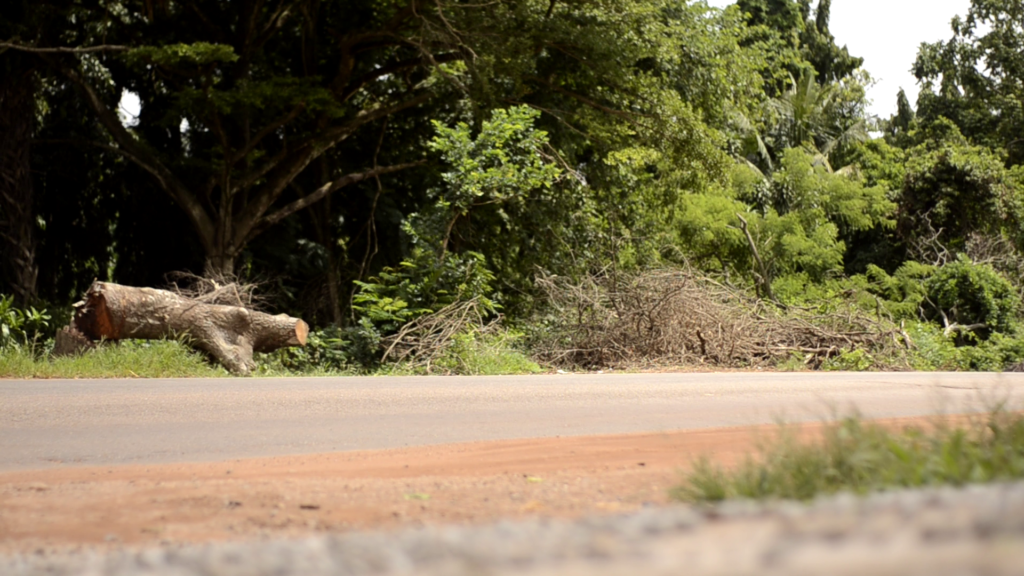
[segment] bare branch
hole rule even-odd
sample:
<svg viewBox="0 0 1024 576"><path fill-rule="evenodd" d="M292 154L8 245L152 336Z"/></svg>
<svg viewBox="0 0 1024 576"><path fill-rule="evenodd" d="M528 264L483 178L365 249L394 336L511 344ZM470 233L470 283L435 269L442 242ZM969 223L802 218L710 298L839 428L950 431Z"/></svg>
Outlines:
<svg viewBox="0 0 1024 576"><path fill-rule="evenodd" d="M544 79L536 77L530 77L530 79L544 85L553 90L576 100L590 107L635 123L636 117L640 115L616 109L600 103L588 97L569 90L555 84Z"/></svg>
<svg viewBox="0 0 1024 576"><path fill-rule="evenodd" d="M326 130L305 142L288 154L280 156L276 162L270 162L261 170L266 176L267 182L258 188L253 195L252 199L238 219L239 229L236 234L236 239L240 240L246 237L250 237L248 229L262 218L293 179L313 161L345 139L363 125L426 102L433 94L428 91L395 104L364 110L345 123ZM256 179L245 178L247 185Z"/></svg>
<svg viewBox="0 0 1024 576"><path fill-rule="evenodd" d="M113 45L103 45L84 47L37 47L18 44L9 42L0 42L0 48L5 48L24 52L44 54L81 54L103 52L125 52L130 50L131 48L127 46Z"/></svg>
<svg viewBox="0 0 1024 576"><path fill-rule="evenodd" d="M306 107L305 103L300 103L294 108L289 113L261 129L254 137L252 137L246 146L238 151L230 157L229 164L233 164L243 159L247 155L267 136L295 119Z"/></svg>
<svg viewBox="0 0 1024 576"><path fill-rule="evenodd" d="M983 329L989 329L988 325L984 323L979 323L968 325L962 325L955 323L946 326L944 330L944 336L948 338L953 332L972 332Z"/></svg>
<svg viewBox="0 0 1024 576"><path fill-rule="evenodd" d="M254 44L255 49L259 49L281 28L291 11L291 6L282 1L274 12L265 28L258 36Z"/></svg>
<svg viewBox="0 0 1024 576"><path fill-rule="evenodd" d="M192 221L204 245L212 241L213 223L199 201L150 150L124 127L116 114L107 107L96 91L79 70L60 65L61 72L70 79L83 93L87 102L93 109L101 123L124 154L145 170L155 177L160 185L187 214Z"/></svg>
<svg viewBox="0 0 1024 576"><path fill-rule="evenodd" d="M761 286L765 294L769 299L777 304L781 304L773 293L770 276L768 270L757 249L756 244L749 230L748 222L738 212L736 215L741 223L740 229L742 230L746 237L754 259L759 269L758 278L759 276Z"/></svg>
<svg viewBox="0 0 1024 576"><path fill-rule="evenodd" d="M347 87L341 97L343 101L347 100L365 86L370 83L382 77L415 67L430 64L436 65L440 63L455 61L461 59L463 55L456 53L449 53L440 55L430 58L423 56L396 62L390 65L379 68L353 81L349 87Z"/></svg>
<svg viewBox="0 0 1024 576"><path fill-rule="evenodd" d="M404 170L425 164L424 161L381 167L363 172L350 174L325 184L310 194L289 204L273 213L263 217L254 225L245 240L250 240L268 228L292 214L309 206L321 200L330 194L342 188L375 177Z"/></svg>

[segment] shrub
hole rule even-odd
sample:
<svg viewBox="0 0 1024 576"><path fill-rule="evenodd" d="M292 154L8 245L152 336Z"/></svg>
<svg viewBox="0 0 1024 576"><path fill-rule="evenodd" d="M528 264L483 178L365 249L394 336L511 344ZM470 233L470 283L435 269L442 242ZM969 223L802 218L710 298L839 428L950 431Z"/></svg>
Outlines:
<svg viewBox="0 0 1024 576"><path fill-rule="evenodd" d="M891 276L875 265L868 265L864 275L855 277L855 281L863 282L866 291L876 297L876 305L887 314L897 320L919 320L921 307L926 297L925 283L935 274L936 267L913 261L906 261Z"/></svg>
<svg viewBox="0 0 1024 576"><path fill-rule="evenodd" d="M365 367L373 367L380 363L384 344L403 329L421 319L466 303L473 303L481 317L496 315L500 306L488 297L493 291L494 276L486 266L482 255L472 252L461 255L446 253L439 260L431 253L416 251L413 260L404 261L398 269L386 269L368 282L357 282L359 289L353 300L353 309L361 315L356 325L345 331L351 345L349 359Z"/></svg>
<svg viewBox="0 0 1024 576"><path fill-rule="evenodd" d="M262 375L271 375L279 373L298 373L303 374L348 372L351 368L352 341L345 339L343 331L335 327L329 327L324 329L311 331L308 335L306 345L302 347L283 348L270 353L257 356L258 372Z"/></svg>
<svg viewBox="0 0 1024 576"><path fill-rule="evenodd" d="M1017 318L1021 305L1020 297L1010 282L987 264L975 264L961 254L956 260L938 268L925 285L928 299L935 308L933 313L949 324L957 324L964 327L979 326L971 331L983 338L994 332L1012 332L1017 325Z"/></svg>
<svg viewBox="0 0 1024 576"><path fill-rule="evenodd" d="M541 371L541 367L516 348L523 338L521 333L506 330L495 333L483 333L476 331L465 332L454 337L452 344L446 352L435 364L436 368L450 374L473 375L502 375L535 373Z"/></svg>
<svg viewBox="0 0 1024 576"><path fill-rule="evenodd" d="M954 333L946 331L934 324L914 322L907 325L907 331L915 346L908 359L911 368L923 371L1000 371L1008 369L1020 363L1024 358L1024 336L1019 333L994 333L986 340L972 339L969 346L962 345L957 340L963 340Z"/></svg>
<svg viewBox="0 0 1024 576"><path fill-rule="evenodd" d="M0 295L0 349L14 345L26 345L32 343L36 343L48 328L51 317L45 310L41 311L31 307L26 310L15 307L12 296Z"/></svg>
<svg viewBox="0 0 1024 576"><path fill-rule="evenodd" d="M868 353L861 349L855 349L853 350L844 350L837 356L830 358L823 363L823 369L831 371L865 371L875 367L876 363L875 359Z"/></svg>

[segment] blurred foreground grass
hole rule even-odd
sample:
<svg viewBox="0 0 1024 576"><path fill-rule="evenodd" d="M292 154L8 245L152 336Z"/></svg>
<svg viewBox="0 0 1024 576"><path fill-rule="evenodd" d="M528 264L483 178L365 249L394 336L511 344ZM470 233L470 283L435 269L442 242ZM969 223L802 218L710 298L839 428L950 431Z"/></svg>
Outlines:
<svg viewBox="0 0 1024 576"><path fill-rule="evenodd" d="M959 485L1024 478L1024 414L997 409L985 414L952 423L936 417L927 427L907 427L896 430L850 417L828 424L820 441L800 441L791 427L782 426L770 444L765 444L757 455L748 457L741 465L730 471L705 459L699 461L682 485L672 491L673 497L682 501L711 502L734 498L766 499L771 498L807 500L819 495L847 491L861 494L891 488L907 488L938 485Z"/></svg>

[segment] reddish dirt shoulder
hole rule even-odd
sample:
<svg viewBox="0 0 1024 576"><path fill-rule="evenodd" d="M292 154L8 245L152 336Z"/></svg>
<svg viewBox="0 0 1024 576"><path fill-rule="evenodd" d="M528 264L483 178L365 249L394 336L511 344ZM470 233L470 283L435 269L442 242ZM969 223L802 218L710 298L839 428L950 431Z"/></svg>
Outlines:
<svg viewBox="0 0 1024 576"><path fill-rule="evenodd" d="M775 426L642 434L501 441L400 449L237 460L228 462L106 467L74 467L0 474L0 553L50 548L163 544L268 537L293 537L319 531L382 529L425 524L480 523L506 518L539 517L571 518L598 513L623 512L668 502L668 490L680 482L683 472L702 455L726 466L736 462L775 432ZM800 435L811 439L821 433L820 423L797 426ZM894 427L926 422L919 418L885 421Z"/></svg>

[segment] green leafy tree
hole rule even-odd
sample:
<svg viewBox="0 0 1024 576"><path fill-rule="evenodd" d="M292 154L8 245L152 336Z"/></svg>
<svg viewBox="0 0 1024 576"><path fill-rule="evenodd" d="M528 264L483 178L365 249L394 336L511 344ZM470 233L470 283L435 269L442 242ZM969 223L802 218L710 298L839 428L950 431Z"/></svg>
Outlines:
<svg viewBox="0 0 1024 576"><path fill-rule="evenodd" d="M0 177L0 239L4 243L0 253L0 278L13 294L20 305L25 306L36 299L38 270L36 255L37 242L33 182L31 171L31 142L34 136L40 78L38 71L41 63L32 55L7 53L4 48L0 46ZM44 18L29 18L30 7L27 2L13 1L4 3L0 10L0 38L41 33L31 29L41 25Z"/></svg>
<svg viewBox="0 0 1024 576"><path fill-rule="evenodd" d="M863 59L851 56L847 48L836 45L835 40L829 29L831 14L831 0L818 0L816 7L812 9L812 0L738 0L737 4L741 11L749 16L749 25L763 27L777 35L782 46L787 46L799 55L799 60L791 57L779 60L787 65L788 74L797 77L804 76L810 67L819 81L826 84L842 80L850 75L863 64Z"/></svg>
<svg viewBox="0 0 1024 576"><path fill-rule="evenodd" d="M795 147L803 147L819 152L825 162L836 151L855 143L866 141L868 137L866 120L863 108L864 96L862 83L852 86L853 95L841 84L819 85L810 74L793 80L789 88L778 97L769 102L773 124L769 129L768 140L771 149L779 151Z"/></svg>
<svg viewBox="0 0 1024 576"><path fill-rule="evenodd" d="M898 234L906 243L914 244L933 239L947 249L957 252L964 250L971 234L984 234L998 237L1006 235L1019 247L1024 239L1021 233L1023 200L1019 170L1008 170L999 156L987 148L970 144L951 121L940 119L916 136L923 142L907 152L904 183L900 195Z"/></svg>
<svg viewBox="0 0 1024 576"><path fill-rule="evenodd" d="M804 274L812 281L820 282L842 270L846 245L841 238L845 234L893 225L892 215L895 205L886 199L886 190L880 186L869 187L855 174L836 174L817 162L812 154L798 149L790 149L769 181L747 166L737 164L730 187L721 189L718 194L688 196L682 199L683 208L677 221L681 234L681 242L700 265L752 277L762 295L774 299L772 285L775 279L789 274Z"/></svg>
<svg viewBox="0 0 1024 576"><path fill-rule="evenodd" d="M924 124L944 117L953 121L967 138L976 143L993 148L1005 148L1009 165L1024 163L1024 142L1019 138L1024 126L1024 85L1020 82L1024 75L1024 9L1017 0L973 0L967 16L954 18L951 26L953 35L949 40L922 45L912 69L923 87L918 100L918 114Z"/></svg>
<svg viewBox="0 0 1024 576"><path fill-rule="evenodd" d="M443 175L443 185L429 193L434 202L419 213L411 214L403 226L412 245L411 254L399 267L386 269L368 282L357 282L359 290L354 299L354 308L377 333L387 335L412 319L455 303L477 298L485 312L495 313L498 304L491 300L495 277L484 255L478 249L482 247L479 221L500 242L513 245L524 243L516 217L529 202L531 211L544 211L561 170L553 164L546 133L533 127L540 113L524 105L504 110L494 110L475 136L466 122L449 127L435 121L436 134L429 146L441 156L448 169ZM519 272L514 268L501 271L508 273Z"/></svg>
<svg viewBox="0 0 1024 576"><path fill-rule="evenodd" d="M349 277L360 278L375 265L358 253L383 252L392 265L406 255L394 232L404 216L431 201L416 182L440 177L433 165L412 177L402 173L423 163L429 118L465 122L477 132L491 109L524 104L544 113L542 123L562 157L558 163L587 183L575 204L562 202L564 209L583 215L569 228L549 233L544 217L526 219L554 262L551 246L573 246L573 260L597 244L587 230L605 229L604 238L643 237L680 190L701 190L718 179L727 163L716 127L760 92L760 82L752 54L737 43L744 30L736 10L723 13L681 1L592 0L569 3L544 0L467 6L449 2L287 1L275 4L173 0L157 3L117 2L112 9L82 8L75 20L88 26L65 25L57 38L12 38L7 46L39 57L77 88L106 135L92 144L121 155L130 168L134 203L159 205L152 196L161 192L180 209L208 271L233 272L244 249L258 244L261 258L278 258L289 271L296 269L297 243L312 241L334 271L340 266L358 267ZM114 109L123 89L139 95L143 108L137 121L126 126ZM118 260L119 271L143 264L135 256ZM342 188L349 197L343 202L328 203ZM386 233L359 235L380 225ZM643 182L640 195L625 186ZM135 220L115 227L123 235Z"/></svg>
<svg viewBox="0 0 1024 576"><path fill-rule="evenodd" d="M61 40L79 47L20 45L20 50L45 56L51 65L76 85L109 136L109 146L151 175L156 185L184 211L204 250L209 271L230 273L241 250L262 231L303 208L352 183L411 167L415 162L389 166L365 166L364 170L331 176L330 180L301 198L288 197L289 185L313 162L369 124L416 107L436 95L441 66L461 56L455 35L445 32L443 5L417 11L415 3L303 2L225 4L200 1L174 1L156 4L123 3L108 13L107 45L85 46L91 38L70 27ZM103 96L102 86L110 82L139 94L143 108L136 127L125 126ZM336 40L320 40L332 34Z"/></svg>
<svg viewBox="0 0 1024 576"><path fill-rule="evenodd" d="M969 332L984 338L995 332L1010 333L1018 326L1021 306L1020 296L1011 283L990 266L975 264L962 254L955 260L939 268L925 283L929 305L929 316L933 319L940 317L945 328L950 331L955 327L962 332Z"/></svg>
<svg viewBox="0 0 1024 576"><path fill-rule="evenodd" d="M910 131L915 127L916 117L916 112L910 102L904 90L901 88L898 93L897 98L897 113L889 119L885 126L886 128L886 136L889 140L898 145L902 144L906 145L906 139Z"/></svg>
<svg viewBox="0 0 1024 576"><path fill-rule="evenodd" d="M805 57L814 67L819 81L825 83L836 82L848 77L863 64L863 59L851 56L846 46L839 47L829 29L829 24L831 17L831 0L819 0L814 10L812 20L809 8L810 0L800 0L806 22L801 40Z"/></svg>
<svg viewBox="0 0 1024 576"><path fill-rule="evenodd" d="M484 122L479 133L474 136L468 124L461 123L451 129L435 121L437 135L430 144L431 149L441 154L450 169L443 174L444 186L428 213L414 216L410 225L416 232L416 237L437 249L441 258L448 249L458 220L468 218L472 210L495 204L498 219L509 220L503 207L511 203L524 204L529 193L536 190L549 191L562 171L553 164L553 154L544 149L549 146L547 134L534 128L534 122L541 113L523 105L506 110L494 110L490 119ZM535 204L534 209L543 209Z"/></svg>

